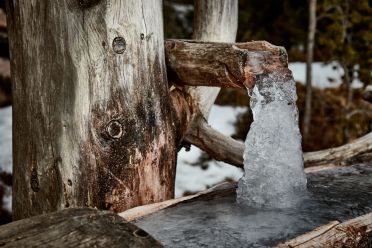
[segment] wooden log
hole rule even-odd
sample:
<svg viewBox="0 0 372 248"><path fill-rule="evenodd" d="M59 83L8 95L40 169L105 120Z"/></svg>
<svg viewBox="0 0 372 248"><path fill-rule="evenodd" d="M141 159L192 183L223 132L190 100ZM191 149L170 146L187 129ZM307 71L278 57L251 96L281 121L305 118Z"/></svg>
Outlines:
<svg viewBox="0 0 372 248"><path fill-rule="evenodd" d="M164 247L146 232L133 224L127 222L122 218L115 214L107 211L99 211L92 209L68 209L13 222L6 225L0 226L0 247L85 247Z"/></svg>
<svg viewBox="0 0 372 248"><path fill-rule="evenodd" d="M309 233L300 236L283 244L276 246L278 248L286 248L284 247L293 248L314 248L318 247L331 248L352 248L371 247L372 243L372 213L364 215L342 223L333 222L327 225L317 229Z"/></svg>
<svg viewBox="0 0 372 248"><path fill-rule="evenodd" d="M240 88L246 87L253 88L254 84L262 75L266 75L273 72L278 72L286 81L293 76L288 68L287 54L284 48L272 45L270 43L263 41L240 43L220 43L180 40L167 40L165 45L166 51L166 59L169 75L171 81L181 85L202 86L210 86Z"/></svg>
<svg viewBox="0 0 372 248"><path fill-rule="evenodd" d="M70 207L91 207L121 211L140 205L167 200L173 197L178 136L174 126L165 66L162 9L162 0L120 0L116 1L86 0L28 1L8 0L7 21L10 43L13 95L14 99L13 110L13 153L14 157L13 214L15 220Z"/></svg>
<svg viewBox="0 0 372 248"><path fill-rule="evenodd" d="M233 139L222 134L208 125L205 120L199 119L194 125L190 125L189 132L190 134L185 138L187 142L196 146L202 150L205 151L214 159L225 162L243 169L243 161L244 143ZM368 160L371 156L367 154L372 153L372 133L369 133L347 144L338 147L312 152L308 152L304 153L304 166L307 167L327 165L343 166L352 164L360 158L366 156Z"/></svg>
<svg viewBox="0 0 372 248"><path fill-rule="evenodd" d="M354 163L358 156L362 155L367 152L372 152L372 132L371 132L349 143L339 147L327 149L319 151L305 153L304 156L305 166L307 167L323 165L332 165L341 166L348 165Z"/></svg>

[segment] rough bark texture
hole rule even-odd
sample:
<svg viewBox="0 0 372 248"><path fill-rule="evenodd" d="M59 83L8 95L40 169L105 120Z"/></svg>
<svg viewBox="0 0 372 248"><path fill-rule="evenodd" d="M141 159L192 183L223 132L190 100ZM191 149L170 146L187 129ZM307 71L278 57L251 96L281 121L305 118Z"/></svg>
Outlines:
<svg viewBox="0 0 372 248"><path fill-rule="evenodd" d="M194 12L193 39L202 41L223 42L234 42L236 37L238 22L238 0L195 0ZM197 87L187 87L186 92L190 94L198 111L197 112L202 114L206 120L208 118L211 108L221 88L215 88L199 86Z"/></svg>
<svg viewBox="0 0 372 248"><path fill-rule="evenodd" d="M190 85L199 86L197 85L240 88L245 87L252 88L259 77L274 71L282 71L282 75L292 75L288 68L287 54L284 48L272 45L270 43L263 41L240 43L224 43L206 42L182 40L167 40L165 45L166 49L166 59L171 81L181 85Z"/></svg>
<svg viewBox="0 0 372 248"><path fill-rule="evenodd" d="M109 212L90 209L69 209L17 221L11 223L0 227L0 247L85 247L151 247L163 247L162 245L143 230L137 227L133 224L127 222L122 218L115 214Z"/></svg>
<svg viewBox="0 0 372 248"><path fill-rule="evenodd" d="M121 211L140 205L173 198L177 146L165 69L161 0L120 0L116 1L96 0L23 1L9 0L7 6L14 104L13 109L13 150L14 154L13 215L15 220L64 208L86 206Z"/></svg>
<svg viewBox="0 0 372 248"><path fill-rule="evenodd" d="M371 247L372 243L372 213L370 213L351 220L338 224L334 222L322 227L307 234L302 235L293 240L287 242L283 244L277 246L277 248L286 248L284 247L293 248L295 247L300 248L314 248L318 247L327 248L364 248Z"/></svg>
<svg viewBox="0 0 372 248"><path fill-rule="evenodd" d="M309 0L309 18L308 33L307 42L306 65L306 86L305 107L303 127L303 136L305 139L308 137L311 119L311 113L312 91L312 68L313 58L314 46L314 42L316 27L316 6L317 0Z"/></svg>

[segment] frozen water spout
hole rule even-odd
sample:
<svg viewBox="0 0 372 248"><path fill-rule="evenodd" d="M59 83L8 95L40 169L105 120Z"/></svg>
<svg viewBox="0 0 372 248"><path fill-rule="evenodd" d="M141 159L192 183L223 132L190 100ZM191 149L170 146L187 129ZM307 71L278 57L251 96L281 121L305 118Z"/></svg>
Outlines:
<svg viewBox="0 0 372 248"><path fill-rule="evenodd" d="M256 75L254 80L255 84L253 89L248 89L251 96L251 101L250 103L253 114L254 121L251 126L245 142L244 163L245 174L238 183L237 196L237 202L258 207L289 207L294 205L302 194L306 191L306 179L303 168L303 158L301 144L301 137L298 125L298 110L296 104L297 97L296 92L295 82L290 71L286 66L272 70L264 65L266 62L264 53L251 52L247 56L255 59L248 59L244 69ZM252 87L253 85L247 82L245 86Z"/></svg>

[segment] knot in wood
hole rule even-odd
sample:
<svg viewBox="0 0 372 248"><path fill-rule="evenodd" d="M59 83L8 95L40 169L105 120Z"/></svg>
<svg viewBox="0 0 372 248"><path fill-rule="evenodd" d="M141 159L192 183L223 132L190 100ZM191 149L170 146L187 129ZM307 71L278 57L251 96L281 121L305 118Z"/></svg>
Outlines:
<svg viewBox="0 0 372 248"><path fill-rule="evenodd" d="M112 45L113 49L115 53L120 54L124 53L124 52L126 48L126 42L124 38L122 37L118 37L114 38Z"/></svg>
<svg viewBox="0 0 372 248"><path fill-rule="evenodd" d="M119 121L115 120L108 122L108 124L106 130L109 136L114 139L117 139L121 137L123 133L123 129L122 125Z"/></svg>

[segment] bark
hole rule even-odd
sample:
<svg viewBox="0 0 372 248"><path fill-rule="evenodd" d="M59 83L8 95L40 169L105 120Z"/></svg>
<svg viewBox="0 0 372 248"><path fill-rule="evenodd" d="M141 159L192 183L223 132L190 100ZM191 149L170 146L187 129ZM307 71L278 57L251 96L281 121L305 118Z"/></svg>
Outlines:
<svg viewBox="0 0 372 248"><path fill-rule="evenodd" d="M87 247L160 247L164 247L147 233L133 224L127 222L116 214L104 211L99 211L91 209L68 209L48 214L38 216L18 221L16 221L6 225L0 226L0 246L5 247Z"/></svg>
<svg viewBox="0 0 372 248"><path fill-rule="evenodd" d="M314 45L314 41L316 29L316 21L317 23L316 14L316 6L317 0L309 0L309 21L308 32L307 43L306 66L306 86L305 107L304 116L303 129L303 133L304 139L308 138L311 120L311 112L312 90L312 67L313 59Z"/></svg>
<svg viewBox="0 0 372 248"><path fill-rule="evenodd" d="M173 121L165 65L161 0L142 1L122 0L118 1L90 0L24 1L9 0L7 8L11 56L12 81L14 101L13 108L13 151L14 155L13 214L15 220L70 207L91 207L121 211L140 205L167 200L173 197L177 146L177 135Z"/></svg>
<svg viewBox="0 0 372 248"><path fill-rule="evenodd" d="M293 240L287 242L283 244L276 246L278 248L293 247L303 248L318 247L335 248L339 247L348 248L370 247L372 240L372 213L370 213L350 220L343 223L332 222L325 226L323 226L309 233L300 236Z"/></svg>
<svg viewBox="0 0 372 248"><path fill-rule="evenodd" d="M231 0L227 1L223 0L196 0L195 3L194 12L193 39L204 41L219 42L234 42L236 37L238 22L238 0ZM186 92L190 94L196 106L197 112L202 114L205 119L208 119L211 108L221 88L202 87L198 87L187 87Z"/></svg>
<svg viewBox="0 0 372 248"><path fill-rule="evenodd" d="M168 74L171 81L180 85L203 86L213 86L239 88L247 87L252 89L257 79L274 71L280 71L282 76L283 75L289 79L292 75L288 68L287 54L284 48L272 45L270 43L263 41L240 43L219 43L180 40L168 40L165 45Z"/></svg>

